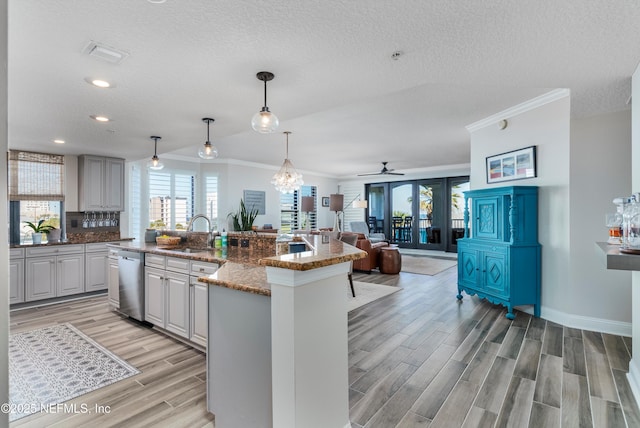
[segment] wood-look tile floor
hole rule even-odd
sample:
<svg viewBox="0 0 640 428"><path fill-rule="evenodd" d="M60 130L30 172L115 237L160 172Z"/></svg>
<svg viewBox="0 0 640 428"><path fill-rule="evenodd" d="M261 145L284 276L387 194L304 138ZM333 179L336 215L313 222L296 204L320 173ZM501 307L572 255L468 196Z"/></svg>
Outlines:
<svg viewBox="0 0 640 428"><path fill-rule="evenodd" d="M514 322L504 318L504 308L465 295L461 304L456 301L456 268L451 268L435 276L402 273L398 275L354 274L354 280L399 286L403 290L349 313L349 379L350 417L354 428L367 427L640 427L640 412L631 393L626 377L630 357L631 339L569 328L518 312ZM84 427L212 427L214 417L206 411L205 368L204 354L148 328L142 327L109 311L106 296L11 313L11 332L25 331L57 323L70 322L98 342L141 370L141 374L77 398L69 403L110 406L110 414L36 414L12 423L11 427Z"/></svg>

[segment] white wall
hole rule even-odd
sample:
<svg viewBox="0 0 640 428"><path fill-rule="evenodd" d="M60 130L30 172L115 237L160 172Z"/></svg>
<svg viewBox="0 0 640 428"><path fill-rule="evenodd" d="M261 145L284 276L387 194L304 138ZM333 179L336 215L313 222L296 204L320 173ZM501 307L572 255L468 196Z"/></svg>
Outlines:
<svg viewBox="0 0 640 428"><path fill-rule="evenodd" d="M630 113L625 111L576 120L570 120L570 97L566 96L528 110L517 106L512 109L519 114L501 117L508 119L508 127L501 131L493 122L471 132L471 188L480 188L514 185L539 185L539 241L542 246L542 317L572 327L629 335L631 315L630 294L630 274L625 272L608 271L595 245L596 241L607 241L607 230L604 223L605 213L614 211L615 207L611 202L614 197L628 194L631 169L630 154ZM537 146L537 178L493 184L486 184L486 157L533 145Z"/></svg>
<svg viewBox="0 0 640 428"><path fill-rule="evenodd" d="M8 281L6 280L9 276L8 262L9 258L7 245L0 245L0 278L5 278L0 284L0 301L3 308L0 312L0 403L8 403L8 345L9 323L9 302ZM6 155L8 148L8 130L7 126L8 116L7 73L7 49L8 39L7 6L8 2L1 2L0 9L0 53L1 64L0 71L0 152L4 154L3 162L6 166ZM8 225L7 213L7 174L0 174L0 224ZM9 242L7 228L3 226L0 230L0 242ZM8 426L8 414L0 412L0 426Z"/></svg>
<svg viewBox="0 0 640 428"><path fill-rule="evenodd" d="M638 404L640 407L640 272L632 272L632 307L636 309L632 312L632 359L629 365L629 372L628 377L631 388ZM632 190L636 192L640 191L640 108L632 105L632 177L631 181L632 185ZM632 79L632 98L635 100L640 100L640 65L634 73Z"/></svg>
<svg viewBox="0 0 640 428"><path fill-rule="evenodd" d="M266 201L266 214L257 216L255 224L261 226L266 223L272 224L274 228L280 228L280 194L270 182L277 169L265 166L255 165L249 165L242 163L228 163L226 177L221 177L220 189L221 197L219 201L219 210L221 219L225 217L228 213L237 211L244 190L250 190L265 191ZM300 171L303 175L304 185L316 185L318 194L318 210L317 215L318 227L329 227L333 225L333 219L327 208L321 207L321 197L337 191L337 180Z"/></svg>
<svg viewBox="0 0 640 428"><path fill-rule="evenodd" d="M558 316L571 311L573 297L571 294L569 269L570 255L569 157L570 153L570 98L567 96L512 117L507 117L509 125L503 131L494 123L471 132L471 189L516 185L539 186L539 241L542 246L542 266L541 317L556 320ZM486 157L534 145L537 146L537 178L491 184L486 184Z"/></svg>
<svg viewBox="0 0 640 428"><path fill-rule="evenodd" d="M628 331L631 320L631 273L626 271L606 270L601 252L595 250L594 242L607 240L608 236L605 224L605 214L616 211L611 199L618 196L627 196L631 194L631 111L629 110L571 121L570 178L570 301L567 310L577 316L610 320L612 329L616 328L615 323L625 324Z"/></svg>

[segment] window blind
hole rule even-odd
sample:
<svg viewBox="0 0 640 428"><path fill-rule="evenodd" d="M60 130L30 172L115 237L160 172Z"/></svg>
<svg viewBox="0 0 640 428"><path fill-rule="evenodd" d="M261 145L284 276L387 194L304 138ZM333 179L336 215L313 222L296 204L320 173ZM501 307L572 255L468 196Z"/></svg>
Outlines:
<svg viewBox="0 0 640 428"><path fill-rule="evenodd" d="M207 176L205 179L205 191L206 207L205 211L207 216L211 219L212 225L211 225L214 230L218 230L218 176Z"/></svg>
<svg viewBox="0 0 640 428"><path fill-rule="evenodd" d="M8 157L8 196L10 201L32 200L45 201L64 201L64 156L50 154L10 150Z"/></svg>
<svg viewBox="0 0 640 428"><path fill-rule="evenodd" d="M282 233L290 233L294 230L304 229L303 224L306 218L306 214L301 211L302 199L303 196L310 196L314 198L314 210L309 213L310 229L317 229L317 186L301 186L301 190L297 190L290 194L281 194L281 225L280 229Z"/></svg>

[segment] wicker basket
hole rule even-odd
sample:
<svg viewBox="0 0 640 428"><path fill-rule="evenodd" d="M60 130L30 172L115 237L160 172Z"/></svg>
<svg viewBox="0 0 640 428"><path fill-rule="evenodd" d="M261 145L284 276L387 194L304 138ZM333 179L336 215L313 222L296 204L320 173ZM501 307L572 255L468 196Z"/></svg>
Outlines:
<svg viewBox="0 0 640 428"><path fill-rule="evenodd" d="M168 249L175 248L180 242L181 238L178 236L179 237L170 236L166 237L158 236L156 239L157 247L160 248Z"/></svg>

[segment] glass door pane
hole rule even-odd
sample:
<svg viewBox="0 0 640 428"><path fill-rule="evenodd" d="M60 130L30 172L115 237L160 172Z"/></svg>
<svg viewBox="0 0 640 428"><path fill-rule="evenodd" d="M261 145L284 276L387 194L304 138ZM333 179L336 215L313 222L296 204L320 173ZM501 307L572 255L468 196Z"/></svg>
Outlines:
<svg viewBox="0 0 640 428"><path fill-rule="evenodd" d="M368 219L367 217L370 232L375 233L385 233L384 225L385 213L385 185L369 185L368 188Z"/></svg>
<svg viewBox="0 0 640 428"><path fill-rule="evenodd" d="M445 211L444 206L443 184L441 180L418 181L419 220L418 218L418 248L433 249L443 249L444 245L444 236L446 224L444 216Z"/></svg>
<svg viewBox="0 0 640 428"><path fill-rule="evenodd" d="M414 217L414 187L413 183L391 183L391 211L392 215L391 220L391 241L403 247L414 247L415 243L414 230L415 224Z"/></svg>
<svg viewBox="0 0 640 428"><path fill-rule="evenodd" d="M464 220L463 216L464 208L464 192L469 190L470 186L469 178L460 179L450 180L449 190L450 196L450 240L446 250L454 252L457 251L456 241L464 236Z"/></svg>

